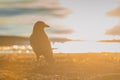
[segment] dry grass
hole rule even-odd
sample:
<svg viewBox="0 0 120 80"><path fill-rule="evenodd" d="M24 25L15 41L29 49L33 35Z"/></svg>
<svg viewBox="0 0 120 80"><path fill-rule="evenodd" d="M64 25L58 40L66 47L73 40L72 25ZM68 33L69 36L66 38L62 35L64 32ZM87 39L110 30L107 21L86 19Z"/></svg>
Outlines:
<svg viewBox="0 0 120 80"><path fill-rule="evenodd" d="M97 54L93 53L85 54L54 54L55 59L56 63L52 65L48 65L44 60L43 57L40 62L36 62L34 54L26 54L22 53L24 54L0 54L0 80L120 80L120 54L116 53L112 54L106 53Z"/></svg>

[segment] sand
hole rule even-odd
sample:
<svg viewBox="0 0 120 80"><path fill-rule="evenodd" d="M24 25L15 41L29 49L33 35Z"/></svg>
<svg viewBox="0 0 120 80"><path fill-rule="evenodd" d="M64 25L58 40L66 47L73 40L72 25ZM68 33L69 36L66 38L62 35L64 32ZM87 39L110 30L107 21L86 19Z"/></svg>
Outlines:
<svg viewBox="0 0 120 80"><path fill-rule="evenodd" d="M39 62L36 61L35 56L34 54L25 54L23 53L19 54L15 53L17 54L0 54L0 80L120 80L120 54L118 53L92 53L68 54L61 53L59 54L54 54L55 61L56 63L52 65L47 64L47 63L42 56L41 59Z"/></svg>

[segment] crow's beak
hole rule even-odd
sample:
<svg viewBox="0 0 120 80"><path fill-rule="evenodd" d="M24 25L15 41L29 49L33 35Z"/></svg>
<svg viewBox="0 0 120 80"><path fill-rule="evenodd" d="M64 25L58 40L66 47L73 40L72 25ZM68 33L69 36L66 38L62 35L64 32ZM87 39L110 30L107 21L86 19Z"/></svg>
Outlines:
<svg viewBox="0 0 120 80"><path fill-rule="evenodd" d="M49 28L50 26L46 24L45 27Z"/></svg>

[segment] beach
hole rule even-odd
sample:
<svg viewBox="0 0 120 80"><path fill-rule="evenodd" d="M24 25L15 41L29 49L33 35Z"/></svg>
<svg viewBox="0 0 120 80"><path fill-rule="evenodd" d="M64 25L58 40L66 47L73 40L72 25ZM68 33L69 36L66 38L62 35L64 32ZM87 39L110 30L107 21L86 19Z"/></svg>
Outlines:
<svg viewBox="0 0 120 80"><path fill-rule="evenodd" d="M11 54L0 54L0 80L120 80L120 54L118 53L111 53L104 52L100 53L71 53L73 54L66 53L62 53L54 54L55 62L54 64L47 64L47 63L44 59L42 56L40 61L36 61L35 56L34 54L17 53Z"/></svg>

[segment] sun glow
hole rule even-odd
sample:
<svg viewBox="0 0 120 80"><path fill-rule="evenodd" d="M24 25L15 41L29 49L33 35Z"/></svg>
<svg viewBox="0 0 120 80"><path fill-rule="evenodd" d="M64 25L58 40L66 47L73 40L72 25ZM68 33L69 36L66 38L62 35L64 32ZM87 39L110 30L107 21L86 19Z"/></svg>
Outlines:
<svg viewBox="0 0 120 80"><path fill-rule="evenodd" d="M119 20L114 18L109 18L105 16L103 17L104 16L100 16L104 18L100 19L99 20L99 16L97 21L96 22L93 18L91 22L90 20L86 22L84 20L76 18L76 19L72 16L74 16L74 14L72 15L65 19L65 23L66 21L65 25L69 26L70 28L74 30L74 33L69 35L68 34L69 38L76 39L92 40L97 40L111 38L111 40L113 36L106 35L105 32L109 29L115 26L116 26L117 23L118 25ZM72 24L66 24L70 22Z"/></svg>
<svg viewBox="0 0 120 80"><path fill-rule="evenodd" d="M98 5L94 4L94 2L90 1L90 3L85 0L86 1L74 1L75 4L73 4L71 0L71 2L63 1L65 0L60 0L61 5L62 5L70 9L71 10L71 14L66 18L64 20L64 24L68 26L75 31L73 32L75 33L68 35L69 38L76 39L94 40L109 39L115 38L113 36L109 36L105 35L105 32L109 29L115 26L119 23L119 19L111 17L110 17L106 14L117 6L116 3L110 3L112 4L103 5L101 8L100 5L104 2L100 0ZM98 3L97 1L96 3ZM72 3L72 7L71 5ZM93 6L94 5L96 6Z"/></svg>
<svg viewBox="0 0 120 80"><path fill-rule="evenodd" d="M67 42L62 44L58 43L57 42L54 46L58 48L58 49L53 51L56 53L81 53L86 52L84 53L89 52L120 52L119 47L120 49L120 47L119 43L104 43L106 42L101 43L92 41L84 41L82 42Z"/></svg>
<svg viewBox="0 0 120 80"><path fill-rule="evenodd" d="M15 45L11 46L0 46L0 53L33 53L32 48L30 45Z"/></svg>

